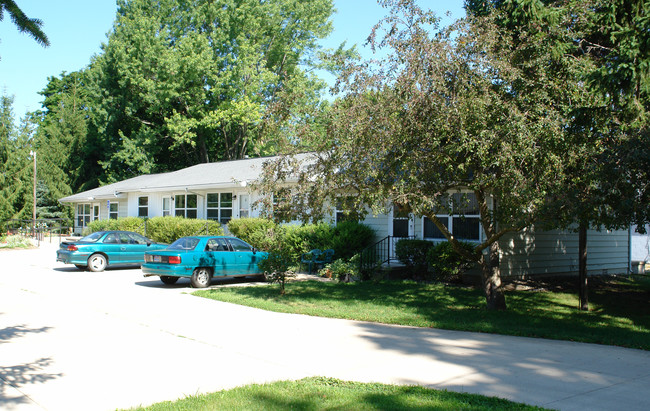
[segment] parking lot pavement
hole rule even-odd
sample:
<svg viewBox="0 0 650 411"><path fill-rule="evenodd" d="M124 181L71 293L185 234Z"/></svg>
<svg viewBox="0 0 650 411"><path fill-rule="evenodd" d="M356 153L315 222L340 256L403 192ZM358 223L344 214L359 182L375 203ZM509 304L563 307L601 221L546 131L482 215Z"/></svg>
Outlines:
<svg viewBox="0 0 650 411"><path fill-rule="evenodd" d="M188 282L166 287L156 278L143 278L139 268L110 269L102 273L83 272L54 261L55 246L44 245L38 250L0 251L0 410L115 410L253 383L320 375L348 380L418 385L497 396L531 404L566 410L649 409L650 353L643 351L577 343L395 326L276 313L193 297Z"/></svg>

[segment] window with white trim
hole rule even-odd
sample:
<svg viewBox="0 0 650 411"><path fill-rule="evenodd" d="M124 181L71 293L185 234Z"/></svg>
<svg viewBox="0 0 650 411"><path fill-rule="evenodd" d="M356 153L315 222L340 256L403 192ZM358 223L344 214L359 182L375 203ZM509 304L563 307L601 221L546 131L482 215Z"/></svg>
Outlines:
<svg viewBox="0 0 650 411"><path fill-rule="evenodd" d="M436 214L437 217L456 239L468 241L480 241L481 234L479 205L474 193L454 193L452 196L452 203L450 207L452 214ZM429 218L423 217L423 237L426 239L445 239L444 235L433 223Z"/></svg>
<svg viewBox="0 0 650 411"><path fill-rule="evenodd" d="M148 217L148 197L138 197L138 217Z"/></svg>
<svg viewBox="0 0 650 411"><path fill-rule="evenodd" d="M219 221L220 223L225 224L231 220L233 215L233 193L208 193L206 200L207 219Z"/></svg>
<svg viewBox="0 0 650 411"><path fill-rule="evenodd" d="M162 216L170 216L171 214L171 206L173 198L171 197L163 197L162 206Z"/></svg>
<svg viewBox="0 0 650 411"><path fill-rule="evenodd" d="M175 211L175 215L187 218L197 218L198 210L198 203L196 194L184 194L180 195L176 195L174 207Z"/></svg>
<svg viewBox="0 0 650 411"><path fill-rule="evenodd" d="M118 219L119 213L119 203L115 202L111 202L109 205L109 219Z"/></svg>
<svg viewBox="0 0 650 411"><path fill-rule="evenodd" d="M82 228L89 224L91 220L92 216L91 211L91 204L87 203L77 204L77 226Z"/></svg>

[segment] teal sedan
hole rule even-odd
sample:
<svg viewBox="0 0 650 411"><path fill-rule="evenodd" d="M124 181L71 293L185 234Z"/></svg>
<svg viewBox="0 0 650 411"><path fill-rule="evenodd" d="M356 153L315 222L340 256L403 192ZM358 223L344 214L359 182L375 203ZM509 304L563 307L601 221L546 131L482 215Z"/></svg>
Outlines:
<svg viewBox="0 0 650 411"><path fill-rule="evenodd" d="M258 266L259 262L267 257L267 253L259 251L239 238L224 236L193 236L180 238L164 250L145 252L145 262L142 266L142 270L145 277L158 276L164 284L175 284L180 277L189 277L192 287L203 288L209 286L213 277L242 277L263 275Z"/></svg>
<svg viewBox="0 0 650 411"><path fill-rule="evenodd" d="M83 270L88 269L94 272L100 272L110 265L127 264L143 264L145 251L167 248L167 244L157 243L137 233L128 231L99 231L90 234L74 242L61 242L56 260L68 264L73 264L78 268Z"/></svg>

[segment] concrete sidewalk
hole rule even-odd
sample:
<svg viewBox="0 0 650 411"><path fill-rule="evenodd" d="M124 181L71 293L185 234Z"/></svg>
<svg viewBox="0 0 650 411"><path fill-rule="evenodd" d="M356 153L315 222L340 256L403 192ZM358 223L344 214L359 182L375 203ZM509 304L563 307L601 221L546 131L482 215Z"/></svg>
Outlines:
<svg viewBox="0 0 650 411"><path fill-rule="evenodd" d="M597 345L442 330L401 327L269 312L193 297L186 281L170 287L153 278L143 278L140 269L109 270L103 273L82 272L54 261L54 247L43 245L40 250L0 251L0 410L114 410L247 384L320 375L355 381L409 384L495 396L561 410L650 410L650 352Z"/></svg>

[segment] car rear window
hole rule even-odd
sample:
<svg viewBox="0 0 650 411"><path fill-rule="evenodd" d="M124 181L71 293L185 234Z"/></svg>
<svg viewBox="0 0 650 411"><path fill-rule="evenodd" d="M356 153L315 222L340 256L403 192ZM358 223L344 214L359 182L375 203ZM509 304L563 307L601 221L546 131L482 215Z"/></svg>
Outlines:
<svg viewBox="0 0 650 411"><path fill-rule="evenodd" d="M194 250L199 242L198 238L189 237L185 237L177 240L170 245L167 249L182 250Z"/></svg>
<svg viewBox="0 0 650 411"><path fill-rule="evenodd" d="M95 242L99 240L104 234L106 232L95 232L81 238L79 241L84 242Z"/></svg>

